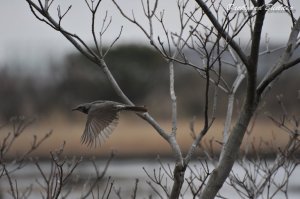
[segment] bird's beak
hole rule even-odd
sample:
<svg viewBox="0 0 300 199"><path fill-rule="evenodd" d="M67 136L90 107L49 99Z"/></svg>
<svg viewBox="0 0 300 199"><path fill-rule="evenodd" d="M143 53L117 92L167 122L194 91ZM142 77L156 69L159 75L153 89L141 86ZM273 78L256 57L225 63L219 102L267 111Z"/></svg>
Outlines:
<svg viewBox="0 0 300 199"><path fill-rule="evenodd" d="M74 107L76 108L72 108L72 111L74 111L78 110L78 107Z"/></svg>

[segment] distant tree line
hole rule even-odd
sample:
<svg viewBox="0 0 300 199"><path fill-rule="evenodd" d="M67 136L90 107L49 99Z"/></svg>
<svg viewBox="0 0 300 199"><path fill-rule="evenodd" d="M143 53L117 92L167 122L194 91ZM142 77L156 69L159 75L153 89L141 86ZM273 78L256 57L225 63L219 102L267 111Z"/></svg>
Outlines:
<svg viewBox="0 0 300 199"><path fill-rule="evenodd" d="M78 103L96 100L98 99L119 100L101 72L89 61L81 54L72 52L65 56L62 62L53 64L49 66L47 78L39 78L34 75L25 75L17 70L11 70L11 68L23 66L16 66L12 65L0 66L0 118L7 120L13 116L20 115L45 115L50 114L56 111L60 111L70 116L70 109ZM166 61L152 49L144 46L130 45L117 46L107 55L106 60L118 82L128 95L138 104L147 106L152 113L160 117L165 117L169 116L168 85L168 67ZM185 110L178 110L187 116L191 117L198 112L202 107L198 100L201 99L201 91L193 89L193 85L197 84L201 88L204 83L199 76L192 68L181 67L177 65L175 69L177 70L176 77L176 88L178 99L178 103L184 105L178 107L185 107ZM276 113L278 105L277 97L284 96L283 100L287 106L296 106L300 104L298 93L300 88L300 80L297 76L299 70L293 69L282 76L277 82L276 90L273 89L268 95L269 100L263 111L271 111ZM220 113L224 112L225 104L223 100L227 100L220 91L219 110ZM230 71L223 71L225 78L232 79L232 75ZM266 56L260 63L272 62L272 57ZM195 59L197 59L196 55L191 55ZM242 91L243 87L239 90Z"/></svg>

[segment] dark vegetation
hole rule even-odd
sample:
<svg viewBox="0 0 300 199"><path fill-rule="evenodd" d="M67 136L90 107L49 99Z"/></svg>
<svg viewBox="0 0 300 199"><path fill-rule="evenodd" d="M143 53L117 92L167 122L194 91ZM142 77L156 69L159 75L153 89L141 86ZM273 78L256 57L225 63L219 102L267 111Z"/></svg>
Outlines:
<svg viewBox="0 0 300 199"><path fill-rule="evenodd" d="M7 120L12 117L18 115L47 115L52 113L58 111L70 116L70 109L78 103L100 99L106 99L120 101L104 76L96 66L79 53L70 52L60 63L50 64L48 71L48 75L44 78L39 77L33 69L30 75L26 75L18 70L21 66L12 65L0 66L0 119ZM128 95L137 104L146 105L152 113L161 118L168 117L170 113L169 107L168 68L167 64L156 51L148 47L128 45L116 47L110 51L106 58L106 61L117 81ZM205 85L203 80L199 76L192 68L177 65L175 74L176 82L175 88L177 92L179 107L186 107L178 110L186 116L192 117L201 110L201 87ZM269 103L264 105L263 112L271 112L276 114L278 105L277 97L282 96L287 108L296 112L299 105L298 94L300 87L300 79L297 77L298 69L292 69L280 77L276 82L276 85L268 95L266 99ZM219 92L219 116L222 117L221 113L225 112L227 100L223 92ZM265 55L260 61L261 64L274 62L278 57L279 52L271 55ZM223 71L225 78L232 79L234 74L229 71ZM196 55L189 54L193 59L197 59ZM243 87L240 87L239 93L243 91ZM197 91L194 85L197 85ZM46 63L41 63L41 66Z"/></svg>

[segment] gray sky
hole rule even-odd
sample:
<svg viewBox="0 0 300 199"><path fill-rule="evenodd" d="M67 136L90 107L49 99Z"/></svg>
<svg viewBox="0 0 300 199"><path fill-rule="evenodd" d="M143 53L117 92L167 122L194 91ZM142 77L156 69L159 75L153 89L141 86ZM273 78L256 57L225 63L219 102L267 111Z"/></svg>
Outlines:
<svg viewBox="0 0 300 199"><path fill-rule="evenodd" d="M8 63L12 61L20 63L29 63L34 66L42 66L41 61L46 61L50 59L57 60L66 53L75 48L62 36L43 23L37 20L30 11L28 6L25 0L0 0L0 64ZM121 25L125 26L119 43L148 43L142 33L133 25L124 20L110 0L103 0L101 3L101 14L97 17L103 17L106 9L112 17L112 24L104 38L105 43L110 43L119 32ZM77 2L73 6L70 13L65 19L63 25L73 32L79 35L87 42L91 42L90 23L90 16L87 8L83 0ZM291 25L286 15L281 13L273 13L267 15L267 20L264 26L264 32L268 32L269 36L271 37L271 41L286 41ZM159 5L160 10L165 9L166 21L169 27L173 32L178 30L176 21L178 12L175 0L160 0ZM136 18L142 23L147 24L145 19L142 14L140 0L118 0L126 12L130 14L133 8ZM62 3L62 9L68 8L66 6L75 1L69 0L55 0ZM295 16L299 16L300 2L295 0L293 5L296 9ZM162 31L156 26L159 35ZM242 34L241 39L245 39ZM190 6L193 7L193 1Z"/></svg>

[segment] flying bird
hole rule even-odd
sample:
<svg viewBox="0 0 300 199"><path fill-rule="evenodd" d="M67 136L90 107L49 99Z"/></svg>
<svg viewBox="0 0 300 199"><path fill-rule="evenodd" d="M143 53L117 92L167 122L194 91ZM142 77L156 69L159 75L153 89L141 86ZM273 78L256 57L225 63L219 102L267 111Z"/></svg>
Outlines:
<svg viewBox="0 0 300 199"><path fill-rule="evenodd" d="M109 136L113 131L118 124L119 116L119 111L130 111L143 113L147 112L147 108L140 106L136 106L126 105L118 102L110 101L102 101L98 100L100 101L96 101L88 103L83 103L72 109L74 111L76 110L81 112L87 114L87 120L84 131L81 137L81 143L86 144L90 147L92 146L96 147L99 143L100 146Z"/></svg>

